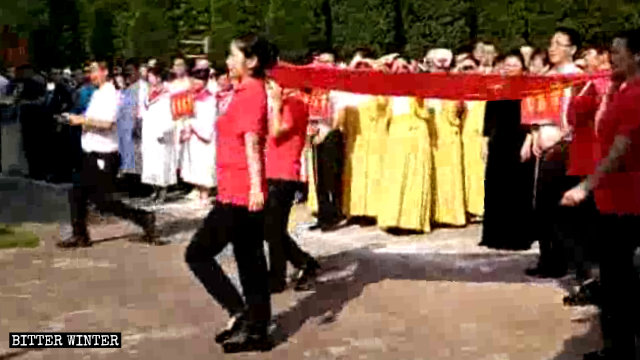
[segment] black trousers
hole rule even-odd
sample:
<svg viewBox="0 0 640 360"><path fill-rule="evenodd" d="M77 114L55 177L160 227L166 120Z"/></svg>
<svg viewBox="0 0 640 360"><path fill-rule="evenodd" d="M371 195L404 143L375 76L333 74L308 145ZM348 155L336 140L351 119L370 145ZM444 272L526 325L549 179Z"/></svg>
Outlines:
<svg viewBox="0 0 640 360"><path fill-rule="evenodd" d="M81 171L74 178L74 184L70 194L71 219L74 235L81 236L88 236L86 220L88 211L87 206L89 201L95 204L100 212L108 213L134 222L139 225L143 225L148 212L143 210L134 208L127 205L115 198L116 186L115 181L120 162L118 153L84 153Z"/></svg>
<svg viewBox="0 0 640 360"><path fill-rule="evenodd" d="M268 184L269 193L265 210L265 238L269 245L269 256L270 274L271 280L277 283L282 283L286 282L286 262L290 261L294 267L301 269L313 258L301 249L291 237L288 232L288 227L289 217L294 200L296 192L303 188L303 184L296 181L292 181L269 179Z"/></svg>
<svg viewBox="0 0 640 360"><path fill-rule="evenodd" d="M342 176L344 164L344 141L342 133L337 130L333 130L327 135L322 143L318 144L315 148L317 168L317 179L318 221L322 224L329 224L338 220L342 214L341 209L342 187Z"/></svg>
<svg viewBox="0 0 640 360"><path fill-rule="evenodd" d="M70 126L68 130L69 130L70 143L69 145L71 153L71 160L72 168L73 172L78 172L82 169L83 153L81 143L82 128L77 126Z"/></svg>
<svg viewBox="0 0 640 360"><path fill-rule="evenodd" d="M593 196L589 196L583 203L575 207L561 207L558 213L559 218L555 225L555 231L556 237L563 247L565 253L564 258L556 261L563 261L567 264L569 269L575 270L577 279L582 281L588 279L592 265L598 262L598 252L595 247L597 239L597 235L599 220L599 214ZM576 184L571 187L578 184L580 180L576 178L571 182Z"/></svg>
<svg viewBox="0 0 640 360"><path fill-rule="evenodd" d="M82 164L81 161L76 159L78 155L74 153L75 149L75 132L82 129L80 127L63 124L57 124L53 139L52 140L53 144L50 156L56 164L52 167L51 174L56 182L69 182L72 177L72 173L79 170ZM82 150L79 155L82 156Z"/></svg>
<svg viewBox="0 0 640 360"><path fill-rule="evenodd" d="M635 332L637 328L638 314L639 286L638 275L634 267L634 253L638 245L638 230L640 226L640 216L602 215L598 241L601 256L600 261L600 278L603 296L601 316L601 324L605 349L612 351L612 358L619 359L635 359Z"/></svg>
<svg viewBox="0 0 640 360"><path fill-rule="evenodd" d="M574 209L561 207L560 202L564 193L580 182L579 178L567 176L568 143L560 143L544 152L540 158L537 178L534 216L536 223L536 235L540 245L540 258L539 263L541 267L557 269L567 269L566 247L561 229L566 229L564 222L568 214L572 213Z"/></svg>
<svg viewBox="0 0 640 360"><path fill-rule="evenodd" d="M231 316L246 311L247 319L254 323L267 323L271 316L271 310L266 259L264 254L263 239L264 216L262 212L251 212L245 207L226 204L216 202L214 208L209 212L202 225L196 232L186 250L185 259L191 270L203 285L207 291ZM243 289L244 299L223 271L215 258L230 242L233 246L234 255L236 260L241 284Z"/></svg>
<svg viewBox="0 0 640 360"><path fill-rule="evenodd" d="M57 150L52 147L55 145L53 140L55 137L55 127L52 119L47 118L42 106L31 104L21 105L20 112L20 121L22 129L23 143L25 155L28 165L29 176L37 180L44 180L49 174L56 162L53 155Z"/></svg>

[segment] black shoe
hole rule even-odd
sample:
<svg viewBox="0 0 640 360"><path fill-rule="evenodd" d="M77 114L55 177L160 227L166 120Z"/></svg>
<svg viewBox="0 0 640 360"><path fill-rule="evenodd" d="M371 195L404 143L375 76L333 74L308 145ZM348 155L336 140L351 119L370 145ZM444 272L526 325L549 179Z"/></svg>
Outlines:
<svg viewBox="0 0 640 360"><path fill-rule="evenodd" d="M582 360L609 360L607 359L613 360L613 357L608 355L606 351L602 350L600 351L592 352L584 355ZM618 360L622 360L620 359L615 359Z"/></svg>
<svg viewBox="0 0 640 360"><path fill-rule="evenodd" d="M337 230L343 219L344 218L339 217L335 219L322 224L320 228L322 232L328 232L332 231Z"/></svg>
<svg viewBox="0 0 640 360"><path fill-rule="evenodd" d="M143 227L144 235L140 237L135 237L130 240L136 242L140 242L158 246L165 245L169 244L170 242L166 240L161 240L157 232L155 224L156 221L155 214L151 213L146 213L148 214L143 215L138 225Z"/></svg>
<svg viewBox="0 0 640 360"><path fill-rule="evenodd" d="M231 317L228 324L226 328L221 331L216 335L215 340L216 343L221 344L229 339L236 334L240 330L245 327L245 318L243 313L239 313Z"/></svg>
<svg viewBox="0 0 640 360"><path fill-rule="evenodd" d="M319 222L316 223L312 225L308 228L310 231L314 231L322 228L323 226L323 224Z"/></svg>
<svg viewBox="0 0 640 360"><path fill-rule="evenodd" d="M74 235L69 238L63 240L56 243L56 246L60 248L72 248L85 247L89 247L92 245L88 237L89 236L84 236Z"/></svg>
<svg viewBox="0 0 640 360"><path fill-rule="evenodd" d="M152 243L158 240L158 236L155 225L156 221L155 214L151 213L146 213L142 218L140 225L143 229L144 233L144 238L147 242Z"/></svg>
<svg viewBox="0 0 640 360"><path fill-rule="evenodd" d="M271 294L278 294L283 292L287 289L287 285L286 280L281 280L283 281L272 279L270 277L269 284L269 289Z"/></svg>
<svg viewBox="0 0 640 360"><path fill-rule="evenodd" d="M562 299L565 306L581 306L592 305L601 306L601 286L599 280L595 279L589 279L582 284L577 292Z"/></svg>
<svg viewBox="0 0 640 360"><path fill-rule="evenodd" d="M536 266L538 267L526 269L525 272L526 276L541 278L561 278L567 275L567 270L560 268L555 268L540 266Z"/></svg>
<svg viewBox="0 0 640 360"><path fill-rule="evenodd" d="M258 351L264 352L265 351L270 351L274 345L272 339L269 337L266 324L264 325L250 325L248 324L238 331L226 341L223 344L223 349L225 353L253 352Z"/></svg>
<svg viewBox="0 0 640 360"><path fill-rule="evenodd" d="M542 270L540 266L536 266L536 267L526 269L525 272L526 275L531 277L535 277L539 276L542 272Z"/></svg>
<svg viewBox="0 0 640 360"><path fill-rule="evenodd" d="M336 223L332 224L329 224L321 226L320 230L322 231L320 232L326 233L324 232L329 232L337 230L338 226L338 224Z"/></svg>
<svg viewBox="0 0 640 360"><path fill-rule="evenodd" d="M315 283L320 266L316 260L310 260L307 264L303 270L302 274L296 283L295 287L295 291L309 291L315 287Z"/></svg>

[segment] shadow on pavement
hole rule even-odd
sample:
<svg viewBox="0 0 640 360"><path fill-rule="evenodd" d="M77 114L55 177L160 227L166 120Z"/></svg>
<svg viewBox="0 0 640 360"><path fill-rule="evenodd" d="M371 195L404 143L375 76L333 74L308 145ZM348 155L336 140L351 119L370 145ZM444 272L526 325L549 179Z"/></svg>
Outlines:
<svg viewBox="0 0 640 360"><path fill-rule="evenodd" d="M158 229L158 235L162 238L166 239L183 232L196 230L202 223L202 219L178 219L161 225ZM97 239L92 239L92 245L108 242L129 239L139 237L141 233L129 233L122 235Z"/></svg>
<svg viewBox="0 0 640 360"><path fill-rule="evenodd" d="M28 222L43 223L67 221L69 217L68 192L68 187L64 186L44 184L26 179L6 177L0 176L0 222L9 223L21 223Z"/></svg>
<svg viewBox="0 0 640 360"><path fill-rule="evenodd" d="M197 230L201 226L203 222L203 218L188 218L182 219L178 219L163 223L158 229L160 237L166 238L184 232Z"/></svg>
<svg viewBox="0 0 640 360"><path fill-rule="evenodd" d="M593 347L594 342L598 343L600 336L599 322L593 322L590 327L588 332L586 334L579 336L575 336L569 339L565 340L562 352L550 360L571 360L582 359L582 357L577 357L576 354L585 354L589 352L596 351Z"/></svg>
<svg viewBox="0 0 640 360"><path fill-rule="evenodd" d="M301 299L291 308L277 315L274 321L276 325L273 335L276 345L282 344L299 330L308 319L319 318L320 325L332 323L337 320L342 310L350 301L360 297L367 285L387 280L445 281L483 283L548 283L553 282L548 280L535 280L524 275L524 270L537 260L538 254L505 253L467 254L405 254L376 252L366 248L360 248L319 259L322 265L322 273L319 275L315 290L307 296ZM597 325L592 325L588 333L583 336L575 337L565 341L564 351L553 360L578 360L577 354L593 351L593 344L599 337L599 329Z"/></svg>
<svg viewBox="0 0 640 360"><path fill-rule="evenodd" d="M22 356L30 352L33 352L42 351L42 349L22 349L18 350L5 353L0 355L0 360L5 360L14 359Z"/></svg>

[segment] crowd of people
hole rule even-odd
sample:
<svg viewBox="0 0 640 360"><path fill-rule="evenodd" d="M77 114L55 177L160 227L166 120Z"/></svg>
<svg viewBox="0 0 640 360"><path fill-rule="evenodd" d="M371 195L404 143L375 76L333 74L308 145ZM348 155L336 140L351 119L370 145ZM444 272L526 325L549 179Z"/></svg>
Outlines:
<svg viewBox="0 0 640 360"><path fill-rule="evenodd" d="M215 203L186 250L186 262L208 292L229 312L232 323L215 338L229 352L269 349L267 327L271 314L269 294L285 291L287 260L302 271L295 288L308 290L321 265L298 247L286 230L290 212L298 194L308 193L308 202L319 220L311 229L334 230L347 219L373 218L381 228L428 232L433 224L463 226L472 221L483 221L482 246L507 250L528 250L534 241L540 242L539 265L526 271L529 276L559 278L573 270L580 282L590 281L592 264L600 264L602 323L606 350L585 356L589 359L630 359L635 347L634 303L639 279L632 266L636 241L628 236L637 227L640 208L638 149L638 91L640 34L631 31L615 38L611 50L596 46L582 46L578 32L568 28L558 28L545 51L527 47L501 55L492 44L478 43L455 53L447 49L431 49L422 61L402 59L397 53L374 59L369 49L359 49L349 63L337 60L332 53L317 54L308 66L365 69L389 73L450 72L520 76L611 72L611 77L596 77L584 84L576 84L520 100L476 101L427 99L405 96L379 96L318 89L283 89L269 76L268 69L279 61L277 48L253 34L232 41L225 73L215 72L206 59L197 59L190 70L183 56L175 58L170 72L153 59L142 64L129 60L121 71L96 61L72 80L69 71L54 71L43 82L31 67L21 67L13 80L0 82L1 90L20 98L20 117L31 177L74 182L70 198L73 236L58 244L63 247L90 246L86 222L88 201L100 209L131 220L145 229L144 241L159 245L154 214L125 204L114 195L122 183L132 197L151 186L153 202L164 202L168 187L191 184L189 197L203 206L211 205L210 195L215 188ZM242 297L213 258L232 242L243 289ZM63 136L53 130L58 122L68 125ZM269 245L269 270L261 243L266 240Z"/></svg>
<svg viewBox="0 0 640 360"><path fill-rule="evenodd" d="M638 32L629 32L616 37L610 50L594 46L581 47L580 35L570 28L558 28L552 37L546 52L527 47L500 56L491 45L481 44L455 55L448 49L433 49L422 62L401 60L395 54L374 60L359 53L349 66L355 69L366 68L390 73L431 72L495 73L512 76L531 75L612 74L608 76L595 76L588 82L550 90L543 94L522 99L484 102L367 96L335 92L324 95L329 109L326 124L345 139L345 157L335 158L333 167L320 165L327 157L318 146L318 219L328 218L329 227L340 220L332 214L375 217L379 226L429 231L429 222L452 225L464 225L471 215L482 216L483 226L481 245L496 249L515 250L529 249L535 240L541 245L538 266L526 270L526 275L547 278L561 278L572 269L579 283L593 284L591 269L594 264L600 265L602 322L605 347L603 351L585 355L585 359L635 359L636 313L632 304L637 300L638 278L632 259L638 242L631 227L639 225L640 204L637 153L640 128L633 98L638 75ZM320 200L326 187L322 182L336 185L323 196L341 195L342 206L325 210L327 201ZM333 180L337 176L332 171L342 172L342 182Z"/></svg>

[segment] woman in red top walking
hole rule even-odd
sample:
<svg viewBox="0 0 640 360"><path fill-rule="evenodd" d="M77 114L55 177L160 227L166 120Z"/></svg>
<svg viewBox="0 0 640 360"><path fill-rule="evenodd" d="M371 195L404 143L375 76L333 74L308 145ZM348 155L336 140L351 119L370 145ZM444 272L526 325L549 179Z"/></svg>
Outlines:
<svg viewBox="0 0 640 360"><path fill-rule="evenodd" d="M230 326L216 336L216 343L222 343L225 352L229 353L246 351L269 350L272 346L266 330L271 317L271 310L267 266L263 248L263 208L267 191L264 150L267 133L267 96L264 79L266 70L275 62L272 46L265 40L254 33L232 40L227 65L231 74L238 82L225 114L221 115L216 123L217 143L217 164L218 192L215 205L194 236L186 251L185 259L190 268L206 289L228 312L231 318ZM222 270L215 258L229 243L233 243L233 249L243 290L244 299Z"/></svg>
<svg viewBox="0 0 640 360"><path fill-rule="evenodd" d="M614 39L612 47L612 79L615 84L622 84L613 96L596 128L601 159L593 173L577 186L564 194L562 204L566 206L578 206L593 193L601 218L598 237L600 248L600 278L603 297L601 301L601 322L604 345L604 351L586 355L583 359L635 359L639 287L637 274L634 268L634 254L638 244L637 232L640 225L640 64L640 29L622 34Z"/></svg>
<svg viewBox="0 0 640 360"><path fill-rule="evenodd" d="M289 215L297 192L303 189L300 175L301 165L301 155L305 145L309 114L309 109L300 91L288 91L283 94L283 90L274 82L269 81L268 85L270 105L269 128L266 151L266 171L269 192L265 213L265 238L269 244L270 284L271 293L280 293L286 289L286 262L290 261L296 268L302 270L302 274L296 285L296 290L308 290L313 284L319 265L311 256L299 248L288 232Z"/></svg>

